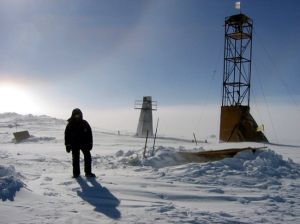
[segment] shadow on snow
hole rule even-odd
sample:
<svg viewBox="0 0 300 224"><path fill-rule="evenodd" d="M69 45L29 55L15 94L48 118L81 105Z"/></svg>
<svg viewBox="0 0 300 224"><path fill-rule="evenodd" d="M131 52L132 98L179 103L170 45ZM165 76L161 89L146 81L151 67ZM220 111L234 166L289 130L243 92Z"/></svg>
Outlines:
<svg viewBox="0 0 300 224"><path fill-rule="evenodd" d="M87 202L92 205L95 206L95 211L100 212L107 216L108 217L114 219L118 219L122 216L120 212L116 207L120 204L120 200L113 195L106 187L102 187L100 183L99 183L93 178L86 180L80 177L76 179L82 189L82 191L77 191L78 196L80 197ZM91 186L87 183L89 182L92 186Z"/></svg>

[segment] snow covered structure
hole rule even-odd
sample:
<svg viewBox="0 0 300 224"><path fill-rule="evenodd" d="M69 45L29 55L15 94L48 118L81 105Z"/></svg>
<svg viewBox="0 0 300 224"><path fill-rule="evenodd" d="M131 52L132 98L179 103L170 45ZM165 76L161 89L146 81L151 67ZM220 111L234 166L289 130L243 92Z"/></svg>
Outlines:
<svg viewBox="0 0 300 224"><path fill-rule="evenodd" d="M157 103L156 101L152 101L152 97L150 96L144 96L143 99L143 101L137 100L135 102L134 109L139 109L141 110L138 124L136 134L136 136L141 137L146 137L148 131L148 137L153 137L153 120L152 111L155 110L156 112L157 108Z"/></svg>
<svg viewBox="0 0 300 224"><path fill-rule="evenodd" d="M251 71L252 49L252 33L253 23L252 19L244 14L239 14L230 16L225 19L225 33L224 56L223 88L220 124L220 141L229 142L251 141L260 142L266 142L268 141L263 132L258 131L258 126L254 119L250 113L250 93Z"/></svg>
<svg viewBox="0 0 300 224"><path fill-rule="evenodd" d="M28 131L27 130L25 131L14 132L13 134L15 138L15 140L17 143L27 139L30 138L30 135Z"/></svg>

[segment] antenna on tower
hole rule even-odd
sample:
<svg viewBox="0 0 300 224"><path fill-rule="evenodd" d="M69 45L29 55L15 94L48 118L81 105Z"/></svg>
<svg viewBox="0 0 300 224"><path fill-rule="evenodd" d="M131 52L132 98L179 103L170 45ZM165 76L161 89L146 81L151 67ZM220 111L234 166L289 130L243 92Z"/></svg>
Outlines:
<svg viewBox="0 0 300 224"><path fill-rule="evenodd" d="M235 2L235 9L239 10L240 14L241 12L241 3L242 2L239 1Z"/></svg>

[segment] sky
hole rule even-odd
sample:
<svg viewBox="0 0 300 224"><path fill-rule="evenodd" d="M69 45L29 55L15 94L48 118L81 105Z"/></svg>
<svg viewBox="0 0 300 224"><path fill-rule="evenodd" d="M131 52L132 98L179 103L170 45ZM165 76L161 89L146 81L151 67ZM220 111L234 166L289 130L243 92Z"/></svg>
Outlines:
<svg viewBox="0 0 300 224"><path fill-rule="evenodd" d="M97 0L0 0L0 101L0 112L14 111L20 113L45 114L65 119L69 117L73 108L78 107L82 109L86 119L96 126L114 130L135 130L140 112L133 109L134 101L148 95L158 102L158 111L154 112L154 118L160 117L161 132L171 135L189 136L195 131L200 137L218 133L223 67L224 33L224 17L239 13L234 7L235 1L225 0ZM266 131L272 140L278 142L285 139L281 124L286 124L289 129L300 131L300 73L300 2L296 0L245 0L241 2L241 11L254 20L253 45L251 107L257 121L268 127ZM290 123L280 116L291 111L295 112L289 117Z"/></svg>

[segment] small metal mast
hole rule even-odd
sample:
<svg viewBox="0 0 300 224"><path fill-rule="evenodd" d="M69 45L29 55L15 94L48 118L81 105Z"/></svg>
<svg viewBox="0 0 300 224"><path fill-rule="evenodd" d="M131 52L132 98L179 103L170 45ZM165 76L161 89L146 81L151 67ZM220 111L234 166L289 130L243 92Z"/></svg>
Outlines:
<svg viewBox="0 0 300 224"><path fill-rule="evenodd" d="M224 56L223 88L222 102L222 106L229 106L244 105L249 106L250 100L250 91L251 71L252 49L252 35L253 23L252 19L244 14L240 14L235 15L231 16L225 18L225 33Z"/></svg>

